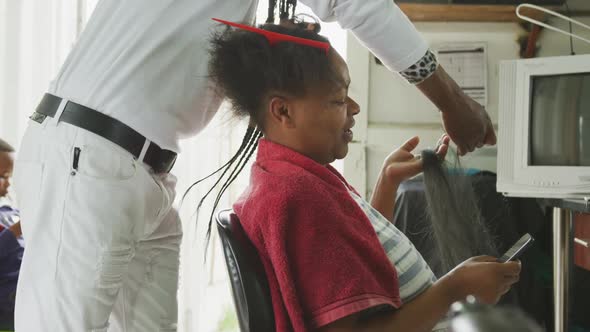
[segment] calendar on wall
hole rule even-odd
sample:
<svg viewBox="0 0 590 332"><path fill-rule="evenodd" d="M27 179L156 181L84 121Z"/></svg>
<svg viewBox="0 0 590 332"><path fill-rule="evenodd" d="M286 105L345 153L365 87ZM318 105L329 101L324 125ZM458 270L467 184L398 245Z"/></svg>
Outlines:
<svg viewBox="0 0 590 332"><path fill-rule="evenodd" d="M466 94L485 107L487 106L487 55L485 43L447 43L441 44L434 47L438 60L448 74L453 78Z"/></svg>

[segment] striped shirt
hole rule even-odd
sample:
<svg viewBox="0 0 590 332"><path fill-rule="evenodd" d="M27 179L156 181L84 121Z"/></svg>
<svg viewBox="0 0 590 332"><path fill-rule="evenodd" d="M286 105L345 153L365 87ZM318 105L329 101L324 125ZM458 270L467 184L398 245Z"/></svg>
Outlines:
<svg viewBox="0 0 590 332"><path fill-rule="evenodd" d="M407 303L429 288L437 279L424 259L407 237L379 212L366 201L355 193L349 190L352 197L365 213L370 221L387 256L397 272L398 277L399 291L403 303ZM447 321L440 321L432 331L446 331Z"/></svg>

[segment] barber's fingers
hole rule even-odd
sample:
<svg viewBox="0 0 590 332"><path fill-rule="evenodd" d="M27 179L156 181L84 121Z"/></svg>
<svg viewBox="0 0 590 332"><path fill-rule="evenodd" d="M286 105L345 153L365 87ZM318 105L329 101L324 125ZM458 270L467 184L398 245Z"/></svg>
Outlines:
<svg viewBox="0 0 590 332"><path fill-rule="evenodd" d="M483 136L479 136L481 137L473 138L469 139L468 141L461 144L457 143L459 142L455 142L457 145L457 150L459 155L462 156L466 155L466 154L474 151L479 145L483 146Z"/></svg>
<svg viewBox="0 0 590 332"><path fill-rule="evenodd" d="M470 152L474 150L473 148L468 146L469 145L463 145L461 146L457 146L457 151L459 155L459 156L463 156Z"/></svg>
<svg viewBox="0 0 590 332"><path fill-rule="evenodd" d="M463 155L467 153L472 152L477 148L481 148L486 145L495 145L497 141L497 138L492 124L489 121L486 125L486 129L484 134L473 141L466 144L462 146L458 149L460 154Z"/></svg>
<svg viewBox="0 0 590 332"><path fill-rule="evenodd" d="M493 145L495 145L497 142L497 137L495 133L495 131L491 122L488 122L487 128L486 130L486 134L483 141L484 144Z"/></svg>
<svg viewBox="0 0 590 332"><path fill-rule="evenodd" d="M486 128L485 132L478 140L476 146L478 148L480 148L487 144L490 145L494 145L496 142L496 138L493 126L489 121L486 126Z"/></svg>

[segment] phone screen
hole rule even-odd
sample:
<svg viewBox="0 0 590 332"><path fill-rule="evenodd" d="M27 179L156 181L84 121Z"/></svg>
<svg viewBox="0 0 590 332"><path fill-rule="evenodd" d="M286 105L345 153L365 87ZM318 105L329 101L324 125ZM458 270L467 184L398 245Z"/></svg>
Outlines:
<svg viewBox="0 0 590 332"><path fill-rule="evenodd" d="M530 246L534 240L532 236L527 233L521 237L521 238L497 260L502 263L516 259L524 252L524 250Z"/></svg>

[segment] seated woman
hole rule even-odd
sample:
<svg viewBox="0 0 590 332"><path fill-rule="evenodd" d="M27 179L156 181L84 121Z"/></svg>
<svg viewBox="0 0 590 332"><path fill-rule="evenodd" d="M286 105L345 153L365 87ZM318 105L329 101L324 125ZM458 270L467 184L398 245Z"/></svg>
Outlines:
<svg viewBox="0 0 590 332"><path fill-rule="evenodd" d="M236 158L242 166L258 144L258 151L251 172L250 184L234 207L245 231L257 249L264 265L270 287L277 331L430 331L445 316L451 303L472 294L485 303L494 303L519 279L520 263L496 263L494 257L476 257L466 261L438 280L406 237L391 223L395 193L400 182L419 173L423 164L411 154L419 140L414 136L389 155L384 163L370 204L363 199L329 163L345 157L353 137L354 116L360 112L359 105L347 95L350 79L346 63L324 38L314 32L292 27L265 25L261 29L276 32L268 36L262 31L229 29L213 38L209 72L220 90L231 102L237 114L248 116L252 125ZM444 158L449 139L443 135L436 151ZM285 42L285 35L298 37Z"/></svg>

